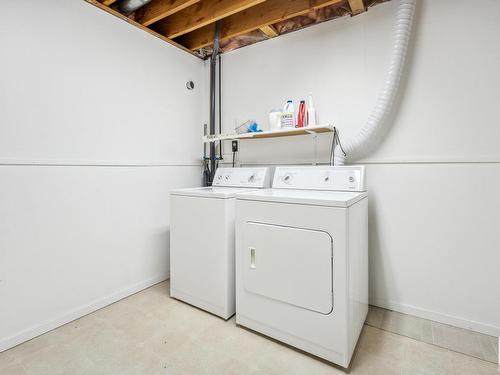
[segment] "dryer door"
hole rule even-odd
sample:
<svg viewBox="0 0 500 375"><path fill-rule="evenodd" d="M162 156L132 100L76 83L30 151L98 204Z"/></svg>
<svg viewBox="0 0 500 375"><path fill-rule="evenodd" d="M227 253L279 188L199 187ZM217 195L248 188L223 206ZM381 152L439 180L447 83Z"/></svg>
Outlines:
<svg viewBox="0 0 500 375"><path fill-rule="evenodd" d="M327 232L306 229L252 222L246 222L244 230L244 267L244 287L250 292L285 303L323 314L329 314L333 308L332 280L333 266L333 240Z"/></svg>

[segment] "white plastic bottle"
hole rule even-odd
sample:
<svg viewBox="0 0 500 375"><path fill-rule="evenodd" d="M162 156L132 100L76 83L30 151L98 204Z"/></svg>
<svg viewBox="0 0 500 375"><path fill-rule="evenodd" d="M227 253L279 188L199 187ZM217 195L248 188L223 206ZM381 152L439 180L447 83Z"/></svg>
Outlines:
<svg viewBox="0 0 500 375"><path fill-rule="evenodd" d="M283 111L281 115L281 128L294 128L295 126L295 111L294 106L292 100L288 100L283 109Z"/></svg>
<svg viewBox="0 0 500 375"><path fill-rule="evenodd" d="M312 94L309 94L308 98L307 113L307 126L315 126L316 124L316 112L314 107Z"/></svg>
<svg viewBox="0 0 500 375"><path fill-rule="evenodd" d="M282 110L280 109L273 109L269 114L269 130L273 131L275 130L279 130L281 127L281 118Z"/></svg>

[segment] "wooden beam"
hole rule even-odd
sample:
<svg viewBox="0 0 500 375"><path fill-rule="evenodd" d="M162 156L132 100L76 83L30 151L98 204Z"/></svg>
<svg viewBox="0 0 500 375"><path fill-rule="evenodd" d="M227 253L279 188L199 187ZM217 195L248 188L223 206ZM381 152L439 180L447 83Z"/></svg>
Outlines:
<svg viewBox="0 0 500 375"><path fill-rule="evenodd" d="M264 34L270 38L276 37L279 36L279 33L274 26L270 25L267 25L260 28L260 29Z"/></svg>
<svg viewBox="0 0 500 375"><path fill-rule="evenodd" d="M353 15L356 15L365 11L365 6L363 0L348 0L351 11Z"/></svg>
<svg viewBox="0 0 500 375"><path fill-rule="evenodd" d="M146 27L115 10L105 5L97 0L84 0L87 2L115 16L129 23L130 24L135 26L142 30L147 32L154 36L159 38L170 44L171 44L195 56L199 57L190 50L176 42L154 31L147 27Z"/></svg>
<svg viewBox="0 0 500 375"><path fill-rule="evenodd" d="M268 0L266 2L221 20L221 40L226 40L233 37L253 31L278 22L308 13L311 10L322 8L331 5L342 3L343 0ZM188 34L177 40L181 44L185 46L189 49L194 50L213 44L214 28L213 24L198 29Z"/></svg>
<svg viewBox="0 0 500 375"><path fill-rule="evenodd" d="M201 2L174 14L166 19L160 21L153 27L157 32L169 38L174 38L215 22L223 18L242 11L255 5L263 2L266 0L202 0Z"/></svg>
<svg viewBox="0 0 500 375"><path fill-rule="evenodd" d="M103 0L102 3L103 5L108 6L112 4L118 0Z"/></svg>
<svg viewBox="0 0 500 375"><path fill-rule="evenodd" d="M139 14L137 18L138 22L145 26L149 25L184 9L199 2L201 0L153 0L147 4L139 10Z"/></svg>

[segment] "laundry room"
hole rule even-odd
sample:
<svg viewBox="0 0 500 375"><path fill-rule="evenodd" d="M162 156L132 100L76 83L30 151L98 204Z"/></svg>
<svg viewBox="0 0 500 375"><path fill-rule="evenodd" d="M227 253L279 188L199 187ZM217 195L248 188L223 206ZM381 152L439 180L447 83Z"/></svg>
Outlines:
<svg viewBox="0 0 500 375"><path fill-rule="evenodd" d="M45 0L4 1L0 40L0 375L85 374L372 374L397 375L499 374L500 298L500 196L500 130L496 105L500 76L500 2L495 0Z"/></svg>

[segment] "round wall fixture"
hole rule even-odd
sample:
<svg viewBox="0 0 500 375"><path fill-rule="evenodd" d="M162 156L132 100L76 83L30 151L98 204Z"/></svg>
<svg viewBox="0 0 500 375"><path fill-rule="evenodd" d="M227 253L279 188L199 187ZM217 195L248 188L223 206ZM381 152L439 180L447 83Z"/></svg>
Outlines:
<svg viewBox="0 0 500 375"><path fill-rule="evenodd" d="M195 86L193 81L188 81L186 84L187 89L189 90L193 90Z"/></svg>

